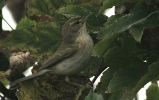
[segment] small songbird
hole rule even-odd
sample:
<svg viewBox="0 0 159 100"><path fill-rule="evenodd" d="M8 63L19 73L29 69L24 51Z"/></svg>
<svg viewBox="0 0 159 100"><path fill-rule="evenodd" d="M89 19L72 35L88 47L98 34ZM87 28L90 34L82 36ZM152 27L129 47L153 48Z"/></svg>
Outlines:
<svg viewBox="0 0 159 100"><path fill-rule="evenodd" d="M78 17L80 16L69 19L70 20L66 21L62 28L62 35L63 39L60 46L59 47L52 57L47 60L43 63L41 65L38 72L30 76L16 80L12 85L17 85L17 84L27 80L36 78L45 74L48 73L52 75L73 75L79 73L84 66L83 64L90 58L92 51L93 47L93 43L92 39L88 33L86 27L86 19L88 18Z"/></svg>

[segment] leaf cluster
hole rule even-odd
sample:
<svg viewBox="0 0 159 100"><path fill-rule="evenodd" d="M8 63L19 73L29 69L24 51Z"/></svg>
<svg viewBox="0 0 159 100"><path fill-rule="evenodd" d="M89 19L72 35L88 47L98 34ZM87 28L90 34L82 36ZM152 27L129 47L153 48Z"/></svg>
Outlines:
<svg viewBox="0 0 159 100"><path fill-rule="evenodd" d="M159 55L159 49L157 48L159 43L159 37L158 33L159 27L159 0L132 0L134 1L126 0L41 0L43 1L35 0L31 0L27 9L26 14L27 16L21 19L20 23L18 23L17 29L13 31L6 37L0 39L0 45L10 50L15 49L23 49L28 50L38 58L46 58L42 55L52 55L59 45L61 41L61 28L65 21L70 18L76 16L88 16L87 25L88 30L95 44L93 50L92 57L87 64L85 69L80 72L88 76L88 77L93 76L98 77L103 71L103 74L98 85L94 91L98 93L91 93L87 96L85 100L105 100L132 100L136 94L146 83L150 81L154 81L158 80L159 76L159 63L158 59ZM116 7L116 14L108 18L104 15L104 11L109 8L114 6ZM153 85L147 90L148 100L152 100L150 95L152 95L151 92L158 93L158 86ZM151 30L150 34L147 29ZM150 35L153 38L149 38ZM157 98L159 97L151 96Z"/></svg>

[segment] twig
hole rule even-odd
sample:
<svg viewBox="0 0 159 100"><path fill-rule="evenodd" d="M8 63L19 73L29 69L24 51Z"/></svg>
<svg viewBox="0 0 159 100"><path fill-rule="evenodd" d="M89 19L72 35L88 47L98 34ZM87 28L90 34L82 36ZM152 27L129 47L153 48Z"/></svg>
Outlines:
<svg viewBox="0 0 159 100"><path fill-rule="evenodd" d="M14 29L2 16L2 19L8 24L6 25L10 25L9 26L13 31Z"/></svg>

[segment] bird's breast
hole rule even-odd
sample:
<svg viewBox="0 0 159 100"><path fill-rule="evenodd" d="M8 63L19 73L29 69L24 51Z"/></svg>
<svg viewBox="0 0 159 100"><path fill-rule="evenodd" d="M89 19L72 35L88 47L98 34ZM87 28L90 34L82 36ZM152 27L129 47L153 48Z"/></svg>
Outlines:
<svg viewBox="0 0 159 100"><path fill-rule="evenodd" d="M76 39L76 43L78 46L78 51L72 56L66 59L58 64L54 67L53 68L52 70L56 73L54 74L59 74L59 73L64 75L68 75L76 73L80 71L80 69L81 69L85 66L83 65L90 57L92 52L93 46L93 42L91 38L88 34L83 34L77 37L79 38Z"/></svg>

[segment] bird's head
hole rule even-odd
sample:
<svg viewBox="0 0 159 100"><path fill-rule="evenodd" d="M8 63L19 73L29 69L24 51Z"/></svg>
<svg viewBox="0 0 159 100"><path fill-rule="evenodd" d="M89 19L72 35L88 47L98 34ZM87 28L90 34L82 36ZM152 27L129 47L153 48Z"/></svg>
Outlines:
<svg viewBox="0 0 159 100"><path fill-rule="evenodd" d="M69 40L74 39L81 33L79 32L81 28L85 25L87 18L88 17L83 17L77 16L79 17L74 17L65 22L65 23L62 28L62 34L63 38L68 40L69 38Z"/></svg>

